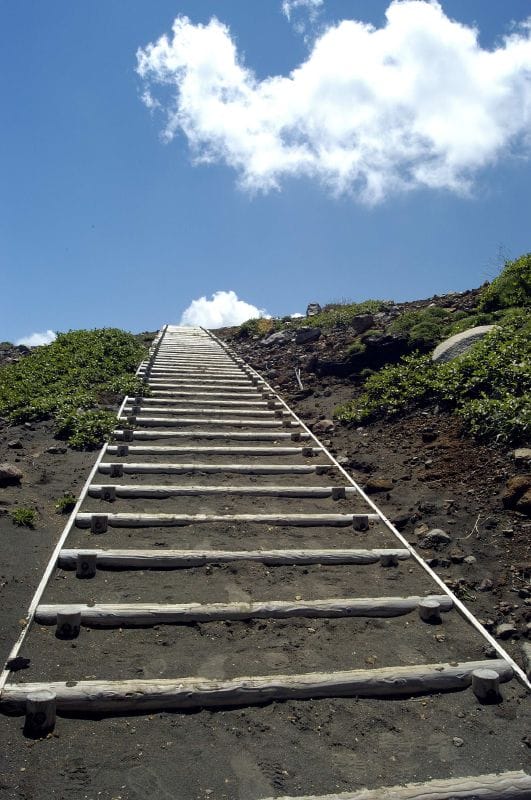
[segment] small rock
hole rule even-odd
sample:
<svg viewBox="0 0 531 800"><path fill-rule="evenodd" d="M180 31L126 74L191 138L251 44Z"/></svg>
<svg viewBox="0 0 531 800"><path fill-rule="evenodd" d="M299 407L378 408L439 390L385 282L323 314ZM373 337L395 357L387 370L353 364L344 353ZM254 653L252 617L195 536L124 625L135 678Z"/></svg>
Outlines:
<svg viewBox="0 0 531 800"><path fill-rule="evenodd" d="M464 741L462 738L458 737L453 737L452 740L453 745L457 747L461 747L464 745Z"/></svg>
<svg viewBox="0 0 531 800"><path fill-rule="evenodd" d="M374 319L373 315L369 314L361 314L353 317L349 324L353 328L357 334L361 334L372 328L374 324Z"/></svg>
<svg viewBox="0 0 531 800"><path fill-rule="evenodd" d="M488 644L483 647L483 648L482 652L486 658L493 659L498 658L498 654L495 648Z"/></svg>
<svg viewBox="0 0 531 800"><path fill-rule="evenodd" d="M516 510L531 517L531 487L520 497L515 506Z"/></svg>
<svg viewBox="0 0 531 800"><path fill-rule="evenodd" d="M493 590L493 582L491 578L485 577L481 582L478 588L478 591L484 592Z"/></svg>
<svg viewBox="0 0 531 800"><path fill-rule="evenodd" d="M437 439L438 433L434 430L430 428L422 430L422 441L426 443L431 443Z"/></svg>
<svg viewBox="0 0 531 800"><path fill-rule="evenodd" d="M504 508L512 509L516 509L523 497L528 494L531 487L531 475L517 475L510 478L507 482L501 498ZM529 509L531 512L531 493L527 500L529 504Z"/></svg>
<svg viewBox="0 0 531 800"><path fill-rule="evenodd" d="M10 485L17 485L21 482L23 475L22 471L14 465L9 463L0 463L0 486L4 487Z"/></svg>
<svg viewBox="0 0 531 800"><path fill-rule="evenodd" d="M515 625L511 623L501 623L496 628L496 634L497 638L505 640L510 638L519 632L518 631Z"/></svg>
<svg viewBox="0 0 531 800"><path fill-rule="evenodd" d="M372 477L374 478L369 478L364 487L364 491L368 494L374 494L382 492L386 492L391 491L394 487L392 480L384 478Z"/></svg>
<svg viewBox="0 0 531 800"><path fill-rule="evenodd" d="M522 467L531 466L531 448L519 448L514 451L513 456L515 463L517 467Z"/></svg>
<svg viewBox="0 0 531 800"><path fill-rule="evenodd" d="M409 523L411 519L411 514L406 512L407 513L402 513L397 515L393 517L391 521L394 526L397 530L402 531Z"/></svg>
<svg viewBox="0 0 531 800"><path fill-rule="evenodd" d="M431 529L419 542L419 547L426 548L432 547L436 545L447 545L452 541L452 537L442 529Z"/></svg>
<svg viewBox="0 0 531 800"><path fill-rule="evenodd" d="M12 440L7 443L7 447L11 449L21 449L23 446L21 441L19 440Z"/></svg>
<svg viewBox="0 0 531 800"><path fill-rule="evenodd" d="M45 451L46 453L59 455L66 454L67 450L68 449L64 446L49 446Z"/></svg>
<svg viewBox="0 0 531 800"><path fill-rule="evenodd" d="M323 419L315 423L312 429L314 433L328 433L334 430L335 426L334 422L329 419Z"/></svg>
<svg viewBox="0 0 531 800"><path fill-rule="evenodd" d="M307 307L306 314L307 318L308 317L314 316L321 313L322 309L319 303L309 303Z"/></svg>
<svg viewBox="0 0 531 800"><path fill-rule="evenodd" d="M25 422L24 424L24 428L31 431L35 430L35 429L32 423L28 422Z"/></svg>
<svg viewBox="0 0 531 800"><path fill-rule="evenodd" d="M275 344L279 344L287 342L292 336L291 332L287 330L276 332L265 338L261 341L261 345L266 346L270 346Z"/></svg>
<svg viewBox="0 0 531 800"><path fill-rule="evenodd" d="M461 562L462 564L465 559L465 554L460 550L454 550L449 553L449 555L450 561L455 564L460 564Z"/></svg>
<svg viewBox="0 0 531 800"><path fill-rule="evenodd" d="M471 565L475 564L477 561L476 557L472 555L469 555L464 558L464 563Z"/></svg>

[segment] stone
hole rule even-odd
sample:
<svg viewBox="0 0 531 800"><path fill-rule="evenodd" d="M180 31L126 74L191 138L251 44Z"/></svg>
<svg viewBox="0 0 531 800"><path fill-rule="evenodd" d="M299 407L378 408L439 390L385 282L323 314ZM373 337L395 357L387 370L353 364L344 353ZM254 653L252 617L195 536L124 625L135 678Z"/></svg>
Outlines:
<svg viewBox="0 0 531 800"><path fill-rule="evenodd" d="M422 441L426 443L430 443L436 440L439 434L434 430L430 428L427 428L422 431L421 437L422 435Z"/></svg>
<svg viewBox="0 0 531 800"><path fill-rule="evenodd" d="M419 547L424 548L433 547L437 545L447 545L452 541L452 537L447 533L444 530L435 528L429 531L419 542Z"/></svg>
<svg viewBox="0 0 531 800"><path fill-rule="evenodd" d="M464 562L465 558L465 554L460 550L452 550L449 554L450 561L455 564L459 564Z"/></svg>
<svg viewBox="0 0 531 800"><path fill-rule="evenodd" d="M54 446L56 445L48 447L45 451L45 452L51 454L62 455L66 453L67 451L67 447L63 446Z"/></svg>
<svg viewBox="0 0 531 800"><path fill-rule="evenodd" d="M517 502L515 508L519 512L528 516L531 516L531 487L523 494Z"/></svg>
<svg viewBox="0 0 531 800"><path fill-rule="evenodd" d="M394 487L392 480L384 478L372 477L367 480L364 487L364 491L368 494L374 494L382 492L386 492L391 491Z"/></svg>
<svg viewBox="0 0 531 800"><path fill-rule="evenodd" d="M309 303L307 307L306 314L307 318L308 317L314 316L321 313L322 309L319 303Z"/></svg>
<svg viewBox="0 0 531 800"><path fill-rule="evenodd" d="M469 555L464 558L464 563L466 563L468 565L472 565L476 563L477 561L476 557L472 555Z"/></svg>
<svg viewBox="0 0 531 800"><path fill-rule="evenodd" d="M4 487L10 485L17 485L21 482L23 475L22 471L14 465L9 463L0 463L0 486Z"/></svg>
<svg viewBox="0 0 531 800"><path fill-rule="evenodd" d="M453 745L457 747L461 747L464 745L464 741L462 738L458 737L453 737L452 740Z"/></svg>
<svg viewBox="0 0 531 800"><path fill-rule="evenodd" d="M466 352L478 341L488 334L495 326L493 325L483 325L474 327L450 337L437 346L432 354L432 361L436 363L442 363L450 361Z"/></svg>
<svg viewBox="0 0 531 800"><path fill-rule="evenodd" d="M531 501L529 494L531 487L531 475L527 474L525 475L517 475L509 478L507 482L501 498L504 508L511 509L516 509L522 499L522 509L518 508L524 513L529 513L522 510L527 507Z"/></svg>
<svg viewBox="0 0 531 800"><path fill-rule="evenodd" d="M307 344L316 341L320 338L321 334L321 328L303 328L296 332L295 339L295 344L299 345L302 344Z"/></svg>
<svg viewBox="0 0 531 800"><path fill-rule="evenodd" d="M372 328L374 324L374 319L373 315L369 314L362 314L354 316L348 325L353 328L358 335Z"/></svg>
<svg viewBox="0 0 531 800"><path fill-rule="evenodd" d="M11 449L21 449L23 446L21 441L19 440L12 440L8 442L7 447Z"/></svg>
<svg viewBox="0 0 531 800"><path fill-rule="evenodd" d="M319 434L324 433L328 433L334 430L335 426L334 422L329 419L323 419L318 421L313 425L312 429L314 433Z"/></svg>
<svg viewBox="0 0 531 800"><path fill-rule="evenodd" d="M478 588L478 591L484 592L488 591L492 591L493 587L493 581L491 578L485 577L481 582Z"/></svg>
<svg viewBox="0 0 531 800"><path fill-rule="evenodd" d="M513 623L502 623L497 626L495 631L497 638L504 640L511 638L518 633L518 629L516 627Z"/></svg>
<svg viewBox="0 0 531 800"><path fill-rule="evenodd" d="M531 448L519 448L514 451L513 456L515 463L517 467L524 467L531 466Z"/></svg>
<svg viewBox="0 0 531 800"><path fill-rule="evenodd" d="M280 344L285 343L290 340L292 335L290 331L285 330L276 332L265 338L261 342L261 346L270 346L276 344Z"/></svg>
<svg viewBox="0 0 531 800"><path fill-rule="evenodd" d="M406 512L398 514L391 519L391 521L395 528L400 531L404 530L410 522L411 518L411 514Z"/></svg>

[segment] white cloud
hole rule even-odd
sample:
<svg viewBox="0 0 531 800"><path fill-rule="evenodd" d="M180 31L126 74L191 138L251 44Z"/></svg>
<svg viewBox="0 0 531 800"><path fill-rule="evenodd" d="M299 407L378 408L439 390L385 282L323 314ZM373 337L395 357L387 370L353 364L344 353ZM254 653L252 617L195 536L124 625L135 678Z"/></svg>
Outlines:
<svg viewBox="0 0 531 800"><path fill-rule="evenodd" d="M293 319L306 317L305 316L305 315L299 312L294 312L296 313L293 313L289 316Z"/></svg>
<svg viewBox="0 0 531 800"><path fill-rule="evenodd" d="M228 28L214 17L207 25L193 24L185 16L174 19L173 32L137 51L137 70L144 82L148 106L158 102L167 116L163 136L170 141L179 130L187 137L196 162L224 162L237 171L243 186L253 191L278 188L283 177L305 175L320 181L336 194L349 193L368 203L376 203L395 192L420 187L442 188L463 193L470 187L473 173L510 152L529 154L531 112L531 25L524 23L492 50L481 49L476 30L448 18L436 0L393 0L386 11L386 26L379 28L354 20L344 20L328 28L316 39L307 59L287 76L274 76L260 80L245 66ZM162 88L160 102L153 94Z"/></svg>
<svg viewBox="0 0 531 800"><path fill-rule="evenodd" d="M44 332L36 332L21 338L16 341L16 345L24 345L28 347L34 347L49 344L56 339L56 333L52 330L48 330Z"/></svg>
<svg viewBox="0 0 531 800"><path fill-rule="evenodd" d="M309 12L310 18L313 21L316 17L319 9L322 7L324 0L283 0L281 8L283 13L290 22L293 10L303 9Z"/></svg>
<svg viewBox="0 0 531 800"><path fill-rule="evenodd" d="M264 311L251 304L239 299L236 293L232 291L216 291L209 301L206 296L193 300L181 316L180 325L195 326L202 326L210 329L238 325L249 319L261 317L265 315Z"/></svg>

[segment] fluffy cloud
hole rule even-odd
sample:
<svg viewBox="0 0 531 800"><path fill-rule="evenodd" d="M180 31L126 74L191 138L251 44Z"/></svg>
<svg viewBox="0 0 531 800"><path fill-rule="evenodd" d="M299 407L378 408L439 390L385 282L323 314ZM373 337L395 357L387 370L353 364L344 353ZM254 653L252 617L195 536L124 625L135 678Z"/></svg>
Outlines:
<svg viewBox="0 0 531 800"><path fill-rule="evenodd" d="M324 0L283 0L281 8L282 8L282 13L286 16L288 20L291 20L292 11L299 9L308 11L311 19L315 18L318 11L323 4Z"/></svg>
<svg viewBox="0 0 531 800"><path fill-rule="evenodd" d="M378 203L394 192L420 187L441 188L461 192L469 189L474 172L510 151L527 154L530 142L531 100L531 18L491 50L481 49L476 30L448 18L436 0L393 0L386 11L386 23L381 29L355 20L342 20L317 37L307 59L287 76L273 76L260 81L245 65L227 26L214 18L206 25L191 23L187 17L176 17L171 37L165 35L137 52L137 70L144 82L144 101L153 108L158 102L165 115L164 138L169 142L179 130L186 135L196 162L224 162L236 170L244 188L267 191L279 187L283 177L305 175L323 182L334 194L349 193L368 203Z"/></svg>
<svg viewBox="0 0 531 800"><path fill-rule="evenodd" d="M212 329L228 326L238 325L249 319L264 316L265 312L251 304L239 299L236 293L232 291L216 291L209 301L206 296L193 300L183 313L179 324L190 326L201 326Z"/></svg>
<svg viewBox="0 0 531 800"><path fill-rule="evenodd" d="M56 333L52 330L48 330L44 332L36 332L21 338L16 341L16 345L24 345L28 347L34 347L49 344L56 339Z"/></svg>

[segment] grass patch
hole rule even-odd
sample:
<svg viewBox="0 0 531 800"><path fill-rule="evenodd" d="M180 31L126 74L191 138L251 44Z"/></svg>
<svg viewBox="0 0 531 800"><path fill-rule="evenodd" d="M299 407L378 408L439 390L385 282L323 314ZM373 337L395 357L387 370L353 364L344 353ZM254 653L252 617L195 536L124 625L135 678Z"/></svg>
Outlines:
<svg viewBox="0 0 531 800"><path fill-rule="evenodd" d="M480 439L512 443L523 442L531 429L531 322L524 310L514 310L504 317L495 329L463 355L447 363L434 364L429 356L417 352L403 358L398 365L385 367L368 378L359 397L337 408L334 415L340 420L358 423L365 423L381 417L389 417L414 408L436 404L455 412L462 418L465 429Z"/></svg>
<svg viewBox="0 0 531 800"><path fill-rule="evenodd" d="M19 527L24 527L34 529L37 518L37 512L31 508L21 507L10 512L10 514L13 524Z"/></svg>
<svg viewBox="0 0 531 800"><path fill-rule="evenodd" d="M35 349L21 361L0 367L0 415L7 417L11 423L19 424L28 421L53 420L57 437L66 439L71 446L79 449L99 446L113 426L116 416L100 406L112 403L126 393L132 394L141 392L141 383L133 374L147 350L132 334L116 329L74 330L60 335L53 343Z"/></svg>
<svg viewBox="0 0 531 800"><path fill-rule="evenodd" d="M67 493L57 500L55 504L55 509L58 514L67 514L71 512L74 508L76 504L77 500L76 496L70 493Z"/></svg>
<svg viewBox="0 0 531 800"><path fill-rule="evenodd" d="M531 253L527 253L515 260L506 262L501 274L484 288L480 296L479 303L480 309L484 311L492 311L514 307L531 307Z"/></svg>

